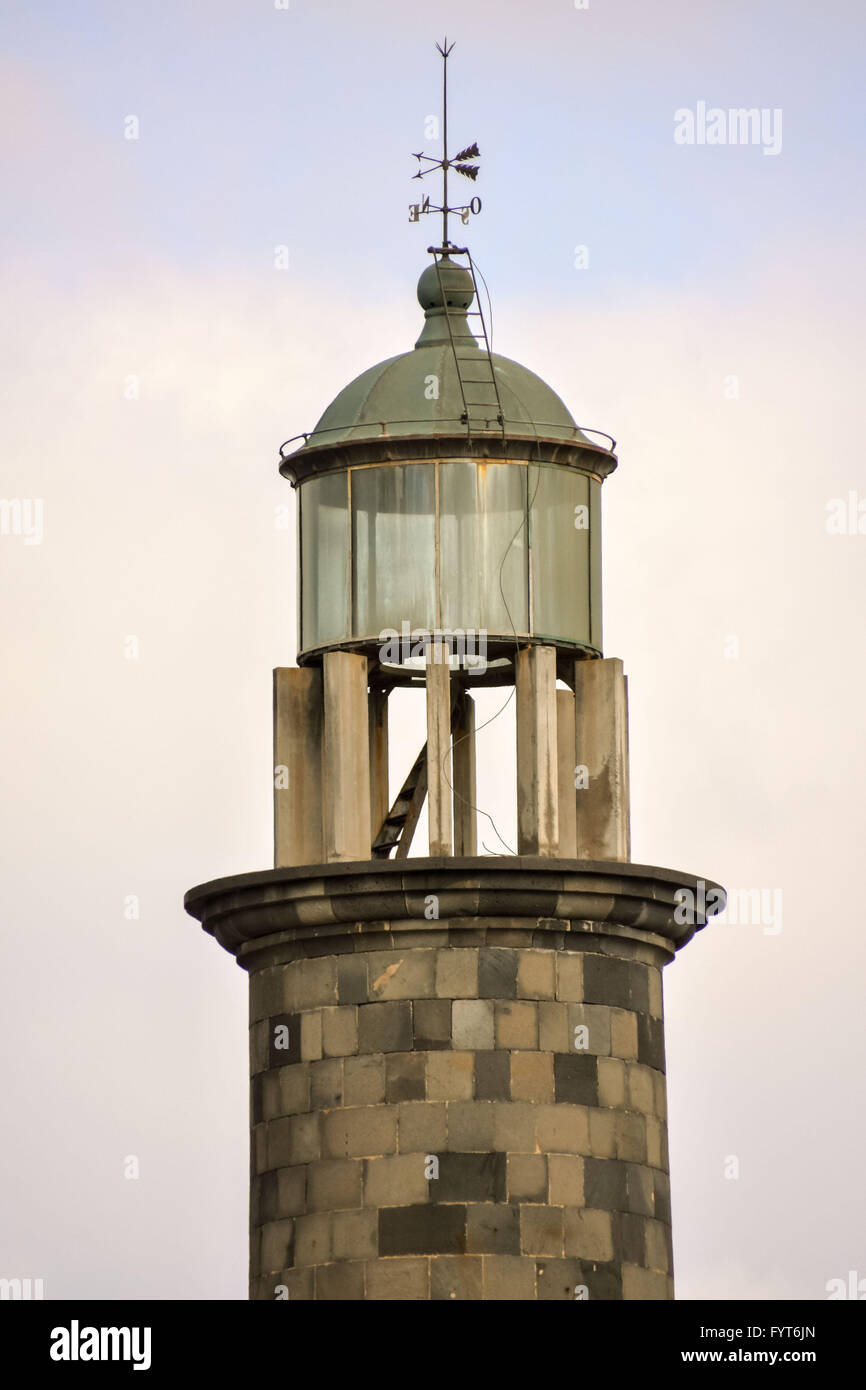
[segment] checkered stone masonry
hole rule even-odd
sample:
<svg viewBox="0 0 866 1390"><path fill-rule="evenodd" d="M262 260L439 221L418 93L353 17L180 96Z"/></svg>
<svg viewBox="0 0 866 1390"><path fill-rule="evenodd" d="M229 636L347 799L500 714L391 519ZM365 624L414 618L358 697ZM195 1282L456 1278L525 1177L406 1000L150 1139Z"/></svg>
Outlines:
<svg viewBox="0 0 866 1390"><path fill-rule="evenodd" d="M414 946L404 950L363 949L369 938L357 937L351 954L302 958L251 973L251 1297L259 1299L666 1299L673 1296L660 962L649 947L589 940L569 950L498 945ZM513 933L480 930L476 937L513 938Z"/></svg>

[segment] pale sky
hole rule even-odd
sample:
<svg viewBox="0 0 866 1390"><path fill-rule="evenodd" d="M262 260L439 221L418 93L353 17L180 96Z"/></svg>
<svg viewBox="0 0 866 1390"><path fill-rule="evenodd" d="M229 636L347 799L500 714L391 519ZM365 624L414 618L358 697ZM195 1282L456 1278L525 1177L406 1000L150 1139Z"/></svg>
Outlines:
<svg viewBox="0 0 866 1390"><path fill-rule="evenodd" d="M192 0L147 4L7 5L0 62L4 411L0 498L42 501L42 543L0 534L4 595L2 1088L7 1137L0 1155L0 1276L44 1278L46 1297L246 1298L248 1162L246 976L182 910L183 891L207 879L268 866L271 852L271 669L295 659L294 533L275 526L276 509L295 497L277 471L278 444L313 425L340 387L376 361L412 347L422 322L414 291L435 228L408 224L413 160L440 100L436 39L452 37L452 138L481 145L483 213L465 233L493 294L495 348L541 374L582 423L616 435L620 467L603 487L605 655L621 657L630 681L633 857L781 901L781 920L709 926L665 972L675 1266L679 1298L825 1298L827 1280L866 1273L863 1108L864 592L866 588L866 475L862 447L862 5L776 0L690 2L443 0L434 11L400 2ZM781 148L675 143L676 110L781 110ZM511 826L512 711L482 735L478 801ZM394 750L394 780L415 743L406 696ZM852 508L852 532L827 532L833 498ZM275 246L288 246L289 269L275 270Z"/></svg>

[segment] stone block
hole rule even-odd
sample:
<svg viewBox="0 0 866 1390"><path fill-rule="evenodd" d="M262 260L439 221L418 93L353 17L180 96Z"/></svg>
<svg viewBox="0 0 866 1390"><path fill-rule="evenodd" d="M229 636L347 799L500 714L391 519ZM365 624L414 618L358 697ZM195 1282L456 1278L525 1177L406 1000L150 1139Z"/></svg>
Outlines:
<svg viewBox="0 0 866 1390"><path fill-rule="evenodd" d="M645 1164L647 1155L645 1117L638 1112L620 1112L615 1112L615 1134L616 1156L619 1159Z"/></svg>
<svg viewBox="0 0 866 1390"><path fill-rule="evenodd" d="M573 1048L573 1033L569 1033L569 1005L565 1003L549 1002L542 1001L538 1004L539 1046L542 1051L551 1052L570 1052Z"/></svg>
<svg viewBox="0 0 866 1390"><path fill-rule="evenodd" d="M425 1203L432 1198L432 1185L425 1176L426 1154L418 1153L369 1159L365 1164L364 1205L370 1207L407 1206Z"/></svg>
<svg viewBox="0 0 866 1390"><path fill-rule="evenodd" d="M414 1045L416 1049L429 1051L446 1049L451 1047L452 1001L444 998L416 1000L413 1005Z"/></svg>
<svg viewBox="0 0 866 1390"><path fill-rule="evenodd" d="M510 1057L511 1097L517 1101L524 1100L539 1103L550 1103L555 1099L554 1084L554 1056L551 1052L511 1052Z"/></svg>
<svg viewBox="0 0 866 1390"><path fill-rule="evenodd" d="M464 1100L472 1098L474 1083L474 1057L472 1052L435 1052L428 1054L427 1079L427 1095L430 1100Z"/></svg>
<svg viewBox="0 0 866 1390"><path fill-rule="evenodd" d="M637 1028L637 1057L640 1062L661 1072L665 1072L664 1030L662 1021L646 1013L636 1014Z"/></svg>
<svg viewBox="0 0 866 1390"><path fill-rule="evenodd" d="M610 1010L605 1006L576 1003L568 1005L568 1030L571 1041L569 1051L588 1053L597 1056L609 1056L611 1052L611 1027ZM575 1046L579 1040L581 1046ZM576 1029L582 1030L578 1035Z"/></svg>
<svg viewBox="0 0 866 1390"><path fill-rule="evenodd" d="M515 949L495 947L482 947L479 952L478 981L478 995L480 999L507 1000L516 998L516 986L518 955Z"/></svg>
<svg viewBox="0 0 866 1390"><path fill-rule="evenodd" d="M653 1170L654 1204L654 1214L656 1218L670 1226L671 1222L670 1187L670 1180L667 1173L659 1170Z"/></svg>
<svg viewBox="0 0 866 1390"><path fill-rule="evenodd" d="M386 1080L385 1055L373 1053L344 1059L343 1068L344 1104L350 1106L377 1104L384 1101Z"/></svg>
<svg viewBox="0 0 866 1390"><path fill-rule="evenodd" d="M627 1205L630 1212L649 1217L655 1216L654 1186L652 1170L640 1163L627 1163Z"/></svg>
<svg viewBox="0 0 866 1390"><path fill-rule="evenodd" d="M652 1115L654 1108L654 1092L653 1073L650 1068L639 1063L628 1063L626 1067L628 1099L629 1108L641 1111L646 1115Z"/></svg>
<svg viewBox="0 0 866 1390"><path fill-rule="evenodd" d="M437 1154L445 1149L447 1142L446 1108L444 1103L418 1102L400 1103L397 1108L398 1118L398 1146L401 1154Z"/></svg>
<svg viewBox="0 0 866 1390"><path fill-rule="evenodd" d="M452 1002L452 1042L454 1048L466 1051L492 1049L494 1045L494 1006L491 1000L465 1000L459 999Z"/></svg>
<svg viewBox="0 0 866 1390"><path fill-rule="evenodd" d="M378 1246L378 1212L370 1208L358 1210L339 1210L334 1213L332 1242L334 1259L339 1260L364 1260L376 1257Z"/></svg>
<svg viewBox="0 0 866 1390"><path fill-rule="evenodd" d="M422 1052L390 1053L386 1058L386 1100L392 1104L403 1101L422 1100L426 1098L426 1054Z"/></svg>
<svg viewBox="0 0 866 1390"><path fill-rule="evenodd" d="M584 1154L589 1150L588 1111L581 1105L557 1103L552 1105L537 1107L537 1139L541 1150L549 1154L558 1152Z"/></svg>
<svg viewBox="0 0 866 1390"><path fill-rule="evenodd" d="M332 1257L332 1237L333 1217L331 1213L323 1212L298 1217L295 1224L295 1264L299 1266L314 1265L330 1261Z"/></svg>
<svg viewBox="0 0 866 1390"><path fill-rule="evenodd" d="M607 1211L627 1211L627 1176L625 1164L615 1160L608 1160L586 1157L584 1161L584 1185L585 1203L587 1207Z"/></svg>
<svg viewBox="0 0 866 1390"><path fill-rule="evenodd" d="M518 955L516 989L517 997L538 1000L554 1000L556 992L556 956L551 950L519 950Z"/></svg>
<svg viewBox="0 0 866 1390"><path fill-rule="evenodd" d="M563 1208L554 1206L525 1204L519 1207L520 1217L520 1240L521 1250L524 1255L562 1257L563 1252Z"/></svg>
<svg viewBox="0 0 866 1390"><path fill-rule="evenodd" d="M536 1298L540 1301L574 1301L576 1287L583 1282L581 1263L573 1259L545 1257L536 1261Z"/></svg>
<svg viewBox="0 0 866 1390"><path fill-rule="evenodd" d="M625 1265L622 1270L622 1299L627 1300L654 1301L668 1300L673 1297L672 1282L663 1274L636 1266Z"/></svg>
<svg viewBox="0 0 866 1390"><path fill-rule="evenodd" d="M321 1266L316 1269L316 1301L364 1301L364 1262L342 1262Z"/></svg>
<svg viewBox="0 0 866 1390"><path fill-rule="evenodd" d="M394 951L370 953L368 962L370 982L370 998L385 1000L408 1000L432 996L435 991L434 983L436 960L436 952L423 948L408 951L398 954Z"/></svg>
<svg viewBox="0 0 866 1390"><path fill-rule="evenodd" d="M637 1013L647 1013L649 1009L649 977L650 967L639 961L628 962L629 982L629 1007Z"/></svg>
<svg viewBox="0 0 866 1390"><path fill-rule="evenodd" d="M495 1005L495 1044L497 1048L512 1050L516 1049L531 1050L538 1048L538 1009L536 1004L528 1001L502 1002L497 1001Z"/></svg>
<svg viewBox="0 0 866 1390"><path fill-rule="evenodd" d="M566 1255L589 1261L612 1262L614 1255L612 1224L612 1213L588 1208L568 1208L565 1213L565 1229L564 1250Z"/></svg>
<svg viewBox="0 0 866 1390"><path fill-rule="evenodd" d="M305 1061L319 1060L323 1057L322 1040L322 1018L321 1011L316 1008L301 1015L300 1028L300 1042L301 1058Z"/></svg>
<svg viewBox="0 0 866 1390"><path fill-rule="evenodd" d="M549 1189L549 1200L552 1205L562 1207L580 1207L584 1205L584 1191L583 1158L573 1154L551 1154L548 1159Z"/></svg>
<svg viewBox="0 0 866 1390"><path fill-rule="evenodd" d="M337 998L340 1005L357 1005L367 1003L369 998L367 964L366 954L343 955L337 959Z"/></svg>
<svg viewBox="0 0 866 1390"><path fill-rule="evenodd" d="M392 1154L396 1151L396 1138L397 1116L395 1109L386 1105L351 1108L345 1112L346 1119L347 1153L349 1157L368 1157Z"/></svg>
<svg viewBox="0 0 866 1390"><path fill-rule="evenodd" d="M561 1001L570 1002L579 1002L584 1000L584 975L583 970L584 952L559 952L557 956L557 971L556 998Z"/></svg>
<svg viewBox="0 0 866 1390"><path fill-rule="evenodd" d="M466 1253L483 1254L508 1254L515 1255L520 1253L520 1242L519 1207L512 1205L486 1203L467 1207L466 1240ZM447 1206L440 1209L445 1212L451 1209Z"/></svg>
<svg viewBox="0 0 866 1390"><path fill-rule="evenodd" d="M595 1106L598 1102L598 1058L588 1053L573 1053L571 1054L554 1054L553 1061L555 1099L557 1103L570 1103L580 1105Z"/></svg>
<svg viewBox="0 0 866 1390"><path fill-rule="evenodd" d="M337 1003L336 957L328 955L305 958L292 963L291 969L294 975L292 985L297 1008L306 1010Z"/></svg>
<svg viewBox="0 0 866 1390"><path fill-rule="evenodd" d="M439 1179L430 1183L430 1194L436 1202L474 1202L503 1203L506 1198L506 1155L501 1152L445 1152L439 1156Z"/></svg>
<svg viewBox="0 0 866 1390"><path fill-rule="evenodd" d="M654 1018L661 1019L663 1015L663 1000L662 971L656 968L648 967L648 1011Z"/></svg>
<svg viewBox="0 0 866 1390"><path fill-rule="evenodd" d="M467 1208L462 1205L424 1205L385 1207L379 1211L379 1255L458 1254L467 1250Z"/></svg>
<svg viewBox="0 0 866 1390"><path fill-rule="evenodd" d="M310 1071L310 1087L311 1105L313 1109L331 1109L342 1104L343 1080L343 1058L331 1058L325 1060L308 1064Z"/></svg>
<svg viewBox="0 0 866 1390"><path fill-rule="evenodd" d="M411 1003L407 1001L393 1001L382 1003L372 1003L359 1007L359 1051L363 1053L380 1053L413 1050L413 1033Z"/></svg>
<svg viewBox="0 0 866 1390"><path fill-rule="evenodd" d="M358 1052L358 1010L356 1005L324 1008L321 1012L322 1024L322 1044L323 1054L327 1057L344 1057Z"/></svg>
<svg viewBox="0 0 866 1390"><path fill-rule="evenodd" d="M279 1169L275 1174L276 1182L276 1202L275 1217L284 1218L303 1214L307 1211L306 1196L306 1182L307 1168L303 1164L299 1166Z"/></svg>
<svg viewBox="0 0 866 1390"><path fill-rule="evenodd" d="M365 1267L366 1301L427 1301L429 1284L428 1260L424 1258L390 1258L369 1261Z"/></svg>
<svg viewBox="0 0 866 1390"><path fill-rule="evenodd" d="M483 1296L485 1300L498 1301L532 1301L535 1297L535 1267L533 1262L520 1257L497 1255L486 1255L482 1257L484 1275Z"/></svg>
<svg viewBox="0 0 866 1390"><path fill-rule="evenodd" d="M637 1024L637 1016L633 1013L618 1009L612 1009L610 1014L611 1032L611 1051L614 1056L627 1060L637 1060L637 1047L638 1043Z"/></svg>
<svg viewBox="0 0 866 1390"><path fill-rule="evenodd" d="M363 1166L360 1160L346 1159L323 1159L308 1165L307 1200L310 1211L332 1211L359 1208L362 1201Z"/></svg>
<svg viewBox="0 0 866 1390"><path fill-rule="evenodd" d="M261 1262L262 1274L293 1266L294 1260L295 1221L291 1219L265 1223L261 1232Z"/></svg>
<svg viewBox="0 0 866 1390"><path fill-rule="evenodd" d="M475 1152L487 1154L495 1147L494 1107L491 1101L451 1101L446 1104L448 1129L447 1148L449 1152Z"/></svg>
<svg viewBox="0 0 866 1390"><path fill-rule="evenodd" d="M481 1256L462 1255L458 1256L438 1255L430 1259L430 1301L452 1300L457 1301L482 1300L483 1276L482 1260Z"/></svg>
<svg viewBox="0 0 866 1390"><path fill-rule="evenodd" d="M616 1157L616 1138L614 1113L609 1110L604 1110L593 1107L589 1109L589 1122L590 1152L593 1157L612 1158Z"/></svg>
<svg viewBox="0 0 866 1390"><path fill-rule="evenodd" d="M538 1115L540 1108L529 1102L493 1102L495 1149L509 1153L535 1153L537 1149L537 1129ZM554 1110L558 1107L552 1106L545 1109ZM544 1145L539 1142L539 1148L544 1149Z"/></svg>
<svg viewBox="0 0 866 1390"><path fill-rule="evenodd" d="M478 994L478 949L448 948L437 953L435 984L435 991L437 996L449 999L462 998L475 998Z"/></svg>
<svg viewBox="0 0 866 1390"><path fill-rule="evenodd" d="M309 1063L299 1063L291 1066L281 1067L270 1076L263 1078L265 1082L277 1081L279 1093L279 1113L283 1115L303 1113L311 1109L312 1095Z"/></svg>
<svg viewBox="0 0 866 1390"><path fill-rule="evenodd" d="M546 1203L548 1198L547 1156L543 1154L520 1154L508 1153L507 1158L507 1196L510 1203Z"/></svg>
<svg viewBox="0 0 866 1390"><path fill-rule="evenodd" d="M630 962L619 958L587 952L584 956L584 1002L626 1009L630 1008Z"/></svg>
<svg viewBox="0 0 866 1390"><path fill-rule="evenodd" d="M645 1222L643 1216L628 1212L614 1212L612 1216L612 1226L617 1260L622 1263L645 1265Z"/></svg>
<svg viewBox="0 0 866 1390"><path fill-rule="evenodd" d="M475 1059L475 1095L478 1100L508 1100L510 1096L510 1061L508 1052L479 1052Z"/></svg>
<svg viewBox="0 0 866 1390"><path fill-rule="evenodd" d="M626 1079L625 1064L620 1058L598 1058L598 1102L600 1106L623 1108L626 1103Z"/></svg>
<svg viewBox="0 0 866 1390"><path fill-rule="evenodd" d="M589 1300L594 1302L603 1301L620 1301L622 1297L622 1279L621 1266L617 1260L608 1263L597 1261L582 1260L581 1265L581 1282L588 1290Z"/></svg>
<svg viewBox="0 0 866 1390"><path fill-rule="evenodd" d="M270 1301L277 1299L278 1293L281 1301L315 1301L315 1271L311 1266L300 1269L288 1269L280 1271L276 1276L269 1276L266 1290L259 1296Z"/></svg>
<svg viewBox="0 0 866 1390"><path fill-rule="evenodd" d="M662 1122L666 1122L667 1118L667 1105L666 1082L664 1074L660 1071L656 1071L653 1078L654 1090L654 1111L656 1115Z"/></svg>

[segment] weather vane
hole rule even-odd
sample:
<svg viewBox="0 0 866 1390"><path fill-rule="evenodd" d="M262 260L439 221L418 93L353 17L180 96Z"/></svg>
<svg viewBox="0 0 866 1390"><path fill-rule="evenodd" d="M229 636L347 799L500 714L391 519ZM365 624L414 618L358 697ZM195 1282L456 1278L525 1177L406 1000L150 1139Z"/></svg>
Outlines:
<svg viewBox="0 0 866 1390"><path fill-rule="evenodd" d="M435 44L443 60L443 157L437 160L422 153L412 155L419 161L419 171L412 177L421 179L436 169L441 169L443 180L442 206L431 205L429 195L420 202L409 206L409 221L418 222L421 216L431 213L441 213L443 219L442 250L447 251L450 245L448 235L448 214L459 215L463 224L468 225L470 214L480 213L482 205L481 199L477 196L464 206L448 206L448 171L451 167L459 174L474 181L479 173L478 165L468 162L481 156L478 145L474 143L460 151L451 159L448 155L447 103L447 61L455 43L449 46L446 38L443 45Z"/></svg>

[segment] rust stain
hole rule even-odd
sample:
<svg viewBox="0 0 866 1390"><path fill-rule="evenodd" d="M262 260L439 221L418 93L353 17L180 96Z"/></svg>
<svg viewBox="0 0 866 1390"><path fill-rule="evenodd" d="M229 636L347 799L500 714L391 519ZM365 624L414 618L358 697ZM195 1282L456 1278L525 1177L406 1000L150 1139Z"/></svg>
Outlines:
<svg viewBox="0 0 866 1390"><path fill-rule="evenodd" d="M401 960L387 967L384 971L373 983L372 987L373 991L378 992L386 985L403 963L402 957Z"/></svg>

